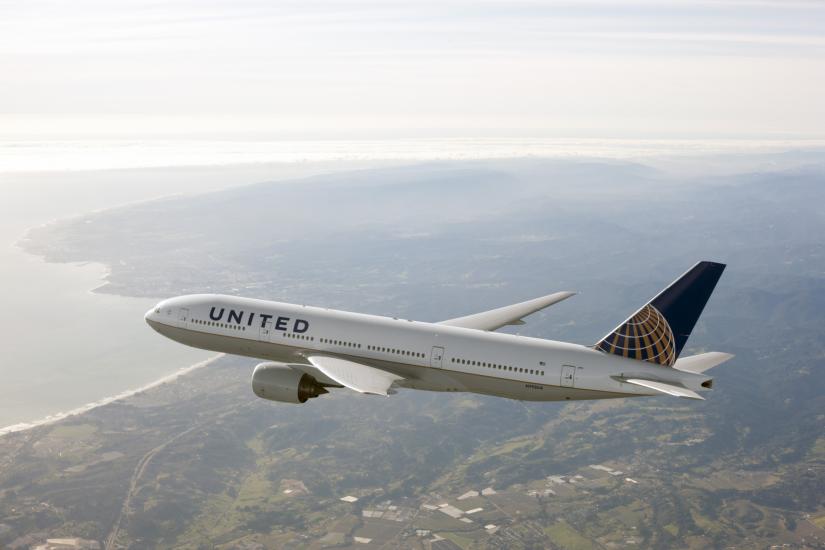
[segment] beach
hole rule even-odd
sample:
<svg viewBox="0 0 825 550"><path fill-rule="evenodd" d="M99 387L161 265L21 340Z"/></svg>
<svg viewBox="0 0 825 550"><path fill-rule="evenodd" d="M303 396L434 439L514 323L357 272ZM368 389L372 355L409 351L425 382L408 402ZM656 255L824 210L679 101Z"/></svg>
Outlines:
<svg viewBox="0 0 825 550"><path fill-rule="evenodd" d="M266 166L225 167L0 173L0 185L5 199L0 206L0 324L3 328L0 339L4 352L0 365L0 435L76 414L185 373L209 360L214 354L181 346L159 337L143 322L143 314L159 299L122 296L94 291L105 284L110 267L93 261L77 263L50 263L26 251L26 235L31 228L98 211L174 195L201 193L251 183L284 174L307 173L319 168L303 167L299 170Z"/></svg>

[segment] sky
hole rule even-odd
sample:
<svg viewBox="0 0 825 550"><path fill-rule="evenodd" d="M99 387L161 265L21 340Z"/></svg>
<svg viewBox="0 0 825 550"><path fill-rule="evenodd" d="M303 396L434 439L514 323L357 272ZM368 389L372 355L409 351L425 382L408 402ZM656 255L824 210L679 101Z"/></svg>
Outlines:
<svg viewBox="0 0 825 550"><path fill-rule="evenodd" d="M825 134L825 2L794 0L647 1L625 0L536 1L458 0L421 1L207 0L0 0L0 139L167 138L302 138L312 139L426 137L547 137L707 139L822 139Z"/></svg>

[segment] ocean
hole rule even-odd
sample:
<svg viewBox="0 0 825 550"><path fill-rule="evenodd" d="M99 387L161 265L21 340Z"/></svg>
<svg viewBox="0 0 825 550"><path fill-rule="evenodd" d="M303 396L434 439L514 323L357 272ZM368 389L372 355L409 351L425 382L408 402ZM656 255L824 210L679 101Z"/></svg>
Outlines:
<svg viewBox="0 0 825 550"><path fill-rule="evenodd" d="M89 212L175 194L199 193L263 180L323 171L323 166L243 166L200 168L172 168L83 171L0 172L0 350L0 433L19 430L69 412L86 410L91 405L139 388L206 360L214 354L181 346L157 335L143 322L143 315L157 300L92 292L106 281L107 266L94 263L72 264L49 263L24 251L17 245L31 227Z"/></svg>

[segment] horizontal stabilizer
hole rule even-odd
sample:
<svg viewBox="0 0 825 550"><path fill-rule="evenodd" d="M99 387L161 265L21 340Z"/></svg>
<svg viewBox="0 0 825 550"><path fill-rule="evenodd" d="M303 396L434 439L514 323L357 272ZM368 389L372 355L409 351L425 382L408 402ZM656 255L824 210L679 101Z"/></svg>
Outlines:
<svg viewBox="0 0 825 550"><path fill-rule="evenodd" d="M709 352L701 354L679 358L674 365L675 369L698 374L706 371L733 358L735 355L721 352Z"/></svg>
<svg viewBox="0 0 825 550"><path fill-rule="evenodd" d="M335 357L318 355L311 355L306 358L311 364L331 379L348 388L361 393L389 396L389 390L393 383L404 378L389 372L359 363Z"/></svg>
<svg viewBox="0 0 825 550"><path fill-rule="evenodd" d="M665 383L654 381L639 379L625 379L624 382L648 388L664 394L680 397L693 399L704 400L704 398L697 393L689 389Z"/></svg>
<svg viewBox="0 0 825 550"><path fill-rule="evenodd" d="M507 325L524 325L522 318L568 298L577 293L569 292L559 292L519 303L475 314L443 321L437 324L489 331L493 331Z"/></svg>

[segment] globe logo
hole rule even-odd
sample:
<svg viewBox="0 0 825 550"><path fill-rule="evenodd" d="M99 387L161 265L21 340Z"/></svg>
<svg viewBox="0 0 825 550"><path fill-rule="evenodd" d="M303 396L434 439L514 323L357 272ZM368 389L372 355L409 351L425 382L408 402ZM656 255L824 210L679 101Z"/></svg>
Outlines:
<svg viewBox="0 0 825 550"><path fill-rule="evenodd" d="M662 314L649 303L596 345L595 349L604 352L671 367L675 362L675 341L671 328Z"/></svg>

